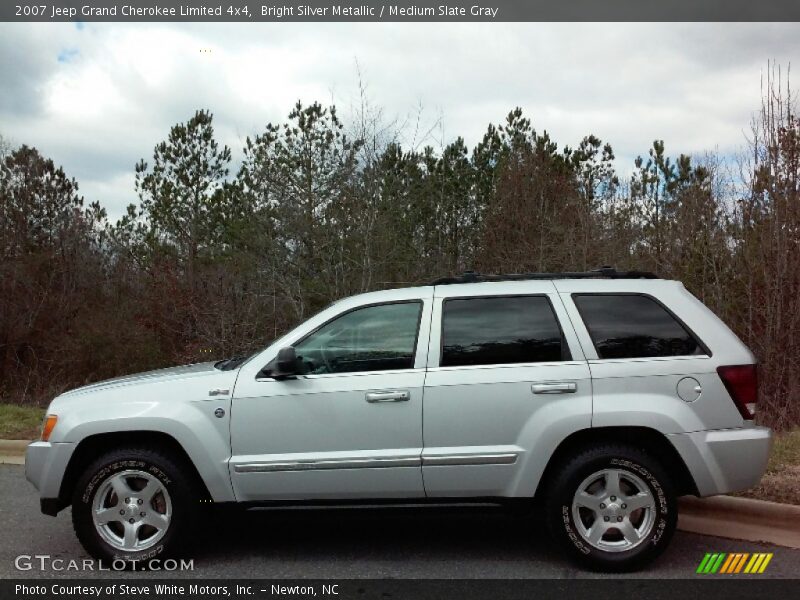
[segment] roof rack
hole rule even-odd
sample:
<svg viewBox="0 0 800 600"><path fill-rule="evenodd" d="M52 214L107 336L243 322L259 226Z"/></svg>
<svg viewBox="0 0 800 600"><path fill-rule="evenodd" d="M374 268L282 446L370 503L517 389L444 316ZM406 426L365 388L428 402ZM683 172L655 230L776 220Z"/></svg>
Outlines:
<svg viewBox="0 0 800 600"><path fill-rule="evenodd" d="M485 282L531 280L580 279L658 279L658 276L651 272L643 271L617 271L614 267L604 266L594 270L583 272L526 273L514 274L481 274L474 271L467 271L458 276L438 278L429 285L442 285Z"/></svg>

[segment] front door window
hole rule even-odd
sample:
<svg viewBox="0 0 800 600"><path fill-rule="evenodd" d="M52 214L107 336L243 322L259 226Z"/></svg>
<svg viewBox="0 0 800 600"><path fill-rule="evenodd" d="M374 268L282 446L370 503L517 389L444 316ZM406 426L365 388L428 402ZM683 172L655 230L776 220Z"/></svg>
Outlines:
<svg viewBox="0 0 800 600"><path fill-rule="evenodd" d="M369 306L348 312L327 323L294 346L303 374L327 374L408 369L413 368L422 302L415 301Z"/></svg>

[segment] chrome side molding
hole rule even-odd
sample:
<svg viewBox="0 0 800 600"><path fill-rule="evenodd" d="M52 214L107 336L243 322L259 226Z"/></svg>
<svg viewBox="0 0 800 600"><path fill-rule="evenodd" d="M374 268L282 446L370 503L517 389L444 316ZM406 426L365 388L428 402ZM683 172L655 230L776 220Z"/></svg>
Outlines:
<svg viewBox="0 0 800 600"><path fill-rule="evenodd" d="M461 466L484 465L506 465L515 463L518 455L515 453L500 453L498 454L460 455L422 456L422 462L423 466Z"/></svg>
<svg viewBox="0 0 800 600"><path fill-rule="evenodd" d="M421 456L390 458L355 458L285 461L245 463L234 465L234 472L239 473L260 473L294 471L342 469L379 468L434 466L466 466L489 465L510 465L516 462L518 454L514 453L483 453L485 454L462 455Z"/></svg>
<svg viewBox="0 0 800 600"><path fill-rule="evenodd" d="M420 466L420 459L416 456L406 458L345 459L311 460L256 463L247 463L235 465L234 470L239 473L295 471L339 469L374 468L401 467L411 467Z"/></svg>

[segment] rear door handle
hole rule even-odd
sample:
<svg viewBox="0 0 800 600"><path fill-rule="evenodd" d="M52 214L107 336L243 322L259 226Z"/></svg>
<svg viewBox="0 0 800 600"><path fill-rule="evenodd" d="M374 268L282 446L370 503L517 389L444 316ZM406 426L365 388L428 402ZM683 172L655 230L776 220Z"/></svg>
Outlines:
<svg viewBox="0 0 800 600"><path fill-rule="evenodd" d="M408 401L410 398L410 393L406 390L393 390L387 391L370 392L366 393L366 401L370 403L387 402L393 402Z"/></svg>
<svg viewBox="0 0 800 600"><path fill-rule="evenodd" d="M535 394L556 394L575 393L577 390L577 382L559 381L561 382L550 382L536 383L532 384L532 392Z"/></svg>

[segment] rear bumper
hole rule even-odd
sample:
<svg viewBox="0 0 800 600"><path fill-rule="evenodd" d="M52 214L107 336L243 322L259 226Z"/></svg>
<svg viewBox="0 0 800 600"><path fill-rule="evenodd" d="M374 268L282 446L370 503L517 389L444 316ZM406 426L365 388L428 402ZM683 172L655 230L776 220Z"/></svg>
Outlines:
<svg viewBox="0 0 800 600"><path fill-rule="evenodd" d="M700 497L729 493L748 489L758 484L766 469L773 440L772 431L766 427L745 427L745 428L703 431L681 434L672 434L667 437L680 454L694 479Z"/></svg>
<svg viewBox="0 0 800 600"><path fill-rule="evenodd" d="M25 458L25 471L26 477L40 493L42 513L54 515L60 509L59 496L62 482L66 469L75 447L73 443L53 443L40 441L30 444L27 448Z"/></svg>

